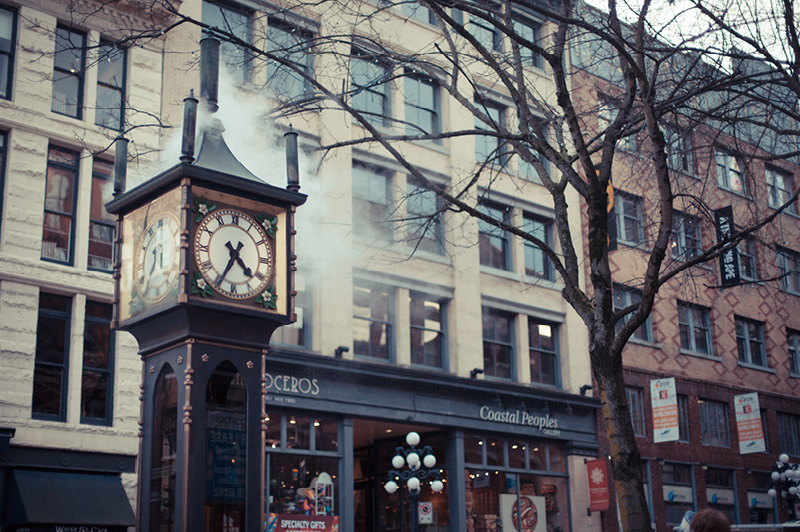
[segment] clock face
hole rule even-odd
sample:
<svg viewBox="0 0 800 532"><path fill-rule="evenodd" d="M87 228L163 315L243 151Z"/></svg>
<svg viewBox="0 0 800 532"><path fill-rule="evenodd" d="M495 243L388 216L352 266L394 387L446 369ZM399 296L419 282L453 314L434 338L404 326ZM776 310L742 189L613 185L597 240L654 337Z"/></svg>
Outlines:
<svg viewBox="0 0 800 532"><path fill-rule="evenodd" d="M197 266L204 280L214 290L224 296L235 299L247 299L258 295L264 291L272 273L273 258L267 233L257 221L245 213L231 209L221 209L206 215L198 226L194 244Z"/></svg>
<svg viewBox="0 0 800 532"><path fill-rule="evenodd" d="M161 300L175 284L179 269L179 225L177 217L170 215L166 215L159 218L147 227L139 241L135 256L135 286L137 291L144 300L154 302Z"/></svg>

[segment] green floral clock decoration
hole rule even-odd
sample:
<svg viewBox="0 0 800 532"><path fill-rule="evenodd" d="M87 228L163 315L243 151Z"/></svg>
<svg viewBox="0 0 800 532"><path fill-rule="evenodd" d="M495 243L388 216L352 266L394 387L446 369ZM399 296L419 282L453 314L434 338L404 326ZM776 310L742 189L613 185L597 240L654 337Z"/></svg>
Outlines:
<svg viewBox="0 0 800 532"><path fill-rule="evenodd" d="M195 270L195 278L190 280L192 285L191 292L193 294L199 294L203 297L209 296L213 296L213 291L211 287L202 276L198 270Z"/></svg>
<svg viewBox="0 0 800 532"><path fill-rule="evenodd" d="M266 214L262 216L256 216L256 220L262 225L268 236L274 239L275 237L275 231L277 231L277 226L278 220L277 216L273 216Z"/></svg>
<svg viewBox="0 0 800 532"><path fill-rule="evenodd" d="M276 287L273 285L267 287L265 291L261 294L254 300L256 304L263 304L266 309L277 309L277 301L278 297L276 294Z"/></svg>
<svg viewBox="0 0 800 532"><path fill-rule="evenodd" d="M205 198L194 197L193 199L195 204L192 208L193 212L195 212L195 221L200 222L204 216L216 209L216 205L207 201Z"/></svg>

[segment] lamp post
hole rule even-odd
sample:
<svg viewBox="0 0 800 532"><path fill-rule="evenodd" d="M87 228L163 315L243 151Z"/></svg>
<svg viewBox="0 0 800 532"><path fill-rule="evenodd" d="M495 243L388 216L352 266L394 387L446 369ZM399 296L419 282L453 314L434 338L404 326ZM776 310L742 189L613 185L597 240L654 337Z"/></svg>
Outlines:
<svg viewBox="0 0 800 532"><path fill-rule="evenodd" d="M797 491L800 491L800 467L796 464L789 463L789 456L785 453L780 455L778 460L775 465L771 474L772 486L768 491L768 495L773 498L780 496L788 510L791 520L796 520L800 518L798 507L800 504L800 496Z"/></svg>
<svg viewBox="0 0 800 532"><path fill-rule="evenodd" d="M430 483L432 491L437 493L443 491L444 485L439 476L439 471L436 467L436 459L430 446L425 446L421 448L416 448L420 441L420 435L413 431L406 434L406 442L409 447L398 446L395 451L395 455L391 462L393 468L387 472L387 481L384 486L387 493L393 494L401 487L398 481L404 481L408 490L411 513L411 532L419 532L418 504L422 481L432 477L433 479Z"/></svg>

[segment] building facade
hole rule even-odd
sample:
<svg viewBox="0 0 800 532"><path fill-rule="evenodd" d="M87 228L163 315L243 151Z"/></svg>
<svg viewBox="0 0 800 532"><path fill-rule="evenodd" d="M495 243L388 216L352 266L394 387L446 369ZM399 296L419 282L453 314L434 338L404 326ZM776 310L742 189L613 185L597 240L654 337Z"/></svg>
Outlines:
<svg viewBox="0 0 800 532"><path fill-rule="evenodd" d="M417 183L383 150L355 145L322 157L324 146L360 137L362 128L343 111L325 108L292 116L292 127L300 134L302 189L310 198L297 215L298 322L275 333L267 354L265 505L275 517L305 515L303 495L325 472L333 481L320 517L338 518L342 530L409 530L409 504L402 490L391 496L383 489L394 450L406 432L417 431L434 450L447 488L439 495L424 486L421 500L432 503L431 530L492 530L509 519L500 500L540 497L540 517L548 530L583 530L600 525L598 515L589 516L585 459L597 456L596 400L583 394L591 383L585 327L561 297L561 285L539 249L460 213L442 209L434 194ZM130 522L108 522L100 510L77 503L80 515L43 515L30 500L34 482L64 476L64 487L104 479L124 486L133 509L144 507L167 530L175 508L168 488L154 501L135 501L135 461L139 449L140 385L145 378L132 336L109 328L113 288L113 222L102 207L110 199L111 141L123 130L132 142L128 168L129 188L178 161L177 134L158 125L180 125L182 100L200 83L195 61L202 30L191 23L128 47L115 47L123 28L159 26L161 13L138 13L133 5L107 6L85 18L59 2L3 5L7 87L0 108L3 149L3 188L0 238L0 318L3 379L1 420L10 448L0 459L2 529L72 525L124 527ZM307 82L269 62L258 65L238 49L224 44L219 114L228 144L242 163L270 184L285 182L277 139L287 130L288 120L267 121L284 100L312 92ZM337 56L287 52L283 58L315 75L370 85L352 104L388 117L379 127L402 134L405 122L434 131L474 127L474 118L448 97L435 76L426 74L375 84L388 66L370 59L368 44L357 39ZM178 6L180 14L230 31L245 41L284 48L306 37L336 31L327 13L251 2L219 4L188 0ZM469 194L481 208L553 241L554 207L528 168L512 160ZM405 144L410 159L443 185L452 185L493 150L492 141L478 136ZM386 10L370 29L405 51L410 43L429 43L440 33L426 9L399 8ZM549 23L523 11L516 15L525 31L548 38ZM487 111L498 120L514 120L505 94L494 92ZM533 59L525 72L544 94L553 94L547 72ZM167 463L173 450L167 438L161 451ZM569 220L579 236L580 214ZM239 517L229 515L229 527L240 527ZM464 20L483 36L478 20ZM500 49L508 44L491 35Z"/></svg>
<svg viewBox="0 0 800 532"><path fill-rule="evenodd" d="M800 220L797 203L791 204L772 222L739 243L736 257L728 264L719 260L696 266L666 283L660 290L649 320L633 334L623 354L629 409L643 460L643 474L654 530L666 531L679 524L686 511L712 507L726 514L732 524L785 523L789 515L779 500L768 497L774 464L782 452L795 462L800 452L800 402L798 398L798 309ZM744 228L782 208L797 188L797 159L772 161L764 144L746 143L747 131L735 138L729 132L692 119L689 114L664 120L672 185L677 197L672 242L664 267L669 268L698 255L719 241L715 209L731 207L734 231ZM616 250L610 252L616 310L620 310L641 299L641 273L657 230L658 204L643 175L654 172L648 140L639 130L619 141L613 169L614 202L611 214L616 226ZM618 70L607 61L592 61L594 49L573 51L575 71L572 80L589 127L606 128L613 118L620 92ZM659 388L674 377L679 429L675 438L664 438L658 407ZM603 514L604 530L617 530L617 515L613 508ZM723 277L723 266L734 262L739 279L728 285ZM761 420L748 428L743 420L751 411ZM608 451L608 440L601 434L601 449ZM752 434L762 427L763 443Z"/></svg>

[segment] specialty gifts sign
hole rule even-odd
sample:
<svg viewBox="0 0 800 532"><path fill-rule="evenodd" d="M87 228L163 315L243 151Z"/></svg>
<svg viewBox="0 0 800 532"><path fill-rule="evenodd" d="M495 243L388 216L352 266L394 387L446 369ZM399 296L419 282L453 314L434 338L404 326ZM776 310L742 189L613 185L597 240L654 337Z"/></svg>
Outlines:
<svg viewBox="0 0 800 532"><path fill-rule="evenodd" d="M664 379L655 379L650 381L651 389L651 401L654 431L653 436L655 443L679 440L679 422L677 400L674 377Z"/></svg>
<svg viewBox="0 0 800 532"><path fill-rule="evenodd" d="M755 392L734 396L734 401L738 434L740 454L746 454L766 451L766 448L762 426L758 396Z"/></svg>
<svg viewBox="0 0 800 532"><path fill-rule="evenodd" d="M297 514L278 514L270 513L267 520L265 532L339 532L339 516L317 516Z"/></svg>
<svg viewBox="0 0 800 532"><path fill-rule="evenodd" d="M500 508L501 526L503 531L518 532L546 532L547 528L546 523L545 497L513 494L500 494Z"/></svg>

